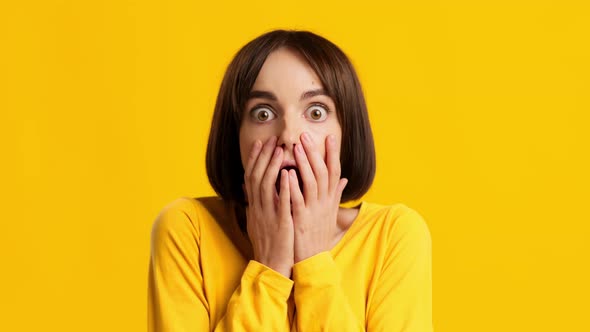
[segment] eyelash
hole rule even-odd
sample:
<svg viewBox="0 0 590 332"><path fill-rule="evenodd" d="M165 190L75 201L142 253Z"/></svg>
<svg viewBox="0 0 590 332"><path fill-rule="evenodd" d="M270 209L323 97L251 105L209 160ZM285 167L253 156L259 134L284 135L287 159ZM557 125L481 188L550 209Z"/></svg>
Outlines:
<svg viewBox="0 0 590 332"><path fill-rule="evenodd" d="M259 104L253 107L252 107L250 111L249 112L250 116L256 120L257 120L254 115L254 112L262 108L264 108L269 109L271 113L273 113L276 117L276 113L270 105L266 104ZM326 116L333 112L332 111L327 105L320 103L312 103L306 110L306 111L315 106L318 106L322 108L327 112ZM266 122L264 121L258 121L261 122Z"/></svg>
<svg viewBox="0 0 590 332"><path fill-rule="evenodd" d="M270 105L264 104L261 104L254 106L249 112L250 117L254 119L255 121L260 122L267 122L265 121L261 121L256 118L255 113L257 110L262 109L268 109L275 117L276 115L276 114Z"/></svg>

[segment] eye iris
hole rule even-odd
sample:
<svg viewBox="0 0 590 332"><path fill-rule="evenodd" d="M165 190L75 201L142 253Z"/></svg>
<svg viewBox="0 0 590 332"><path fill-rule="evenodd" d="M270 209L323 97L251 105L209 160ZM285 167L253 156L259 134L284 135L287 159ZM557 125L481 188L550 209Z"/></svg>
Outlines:
<svg viewBox="0 0 590 332"><path fill-rule="evenodd" d="M266 121L269 117L268 111L263 110L259 112L258 113L258 119L261 121Z"/></svg>
<svg viewBox="0 0 590 332"><path fill-rule="evenodd" d="M321 111L317 109L314 109L311 113L312 118L318 120L316 119L320 119L322 115Z"/></svg>

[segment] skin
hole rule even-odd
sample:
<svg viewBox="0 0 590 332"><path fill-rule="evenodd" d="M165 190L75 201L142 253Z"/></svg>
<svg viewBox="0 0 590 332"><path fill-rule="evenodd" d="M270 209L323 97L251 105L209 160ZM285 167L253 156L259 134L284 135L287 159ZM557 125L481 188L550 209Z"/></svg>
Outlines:
<svg viewBox="0 0 590 332"><path fill-rule="evenodd" d="M348 179L340 179L340 149L342 130L337 118L333 100L323 92L321 82L314 71L298 53L285 47L269 54L252 88L251 97L246 103L239 136L241 159L245 170L244 185L249 204L246 212L249 237L253 246L254 259L290 278L293 264L325 251L329 251L338 243L358 213L358 209L343 209L338 206ZM293 170L287 171L285 166L296 166L299 175ZM274 187L277 181L281 184L279 193ZM301 180L303 187L298 186Z"/></svg>

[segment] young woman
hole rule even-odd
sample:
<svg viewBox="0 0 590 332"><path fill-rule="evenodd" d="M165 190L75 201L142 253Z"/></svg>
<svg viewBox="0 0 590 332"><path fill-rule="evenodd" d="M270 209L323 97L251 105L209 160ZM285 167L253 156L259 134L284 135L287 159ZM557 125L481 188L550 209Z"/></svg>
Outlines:
<svg viewBox="0 0 590 332"><path fill-rule="evenodd" d="M164 208L153 225L149 274L148 326L151 331L432 331L431 240L427 225L419 214L404 204L382 205L365 201L353 208L340 207L341 202L360 199L372 183L375 171L374 145L362 90L354 69L346 55L333 43L311 32L278 30L264 34L245 45L230 63L220 88L212 123L207 152L207 173L218 197L179 198Z"/></svg>

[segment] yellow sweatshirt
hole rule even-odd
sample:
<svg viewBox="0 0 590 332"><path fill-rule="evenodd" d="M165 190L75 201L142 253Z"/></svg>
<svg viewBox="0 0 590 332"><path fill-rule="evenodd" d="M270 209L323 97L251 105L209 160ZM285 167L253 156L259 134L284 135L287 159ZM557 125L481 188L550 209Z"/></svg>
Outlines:
<svg viewBox="0 0 590 332"><path fill-rule="evenodd" d="M152 230L148 294L148 331L155 331L356 331L413 332L432 331L432 293L431 238L427 225L419 213L400 203L388 206L362 202L357 217L339 243L331 250L313 256L294 265L291 279L247 257L252 257L247 237L243 236L227 205L217 197L201 198L179 198L165 207L154 222Z"/></svg>

